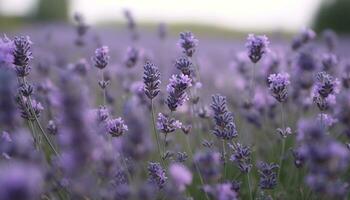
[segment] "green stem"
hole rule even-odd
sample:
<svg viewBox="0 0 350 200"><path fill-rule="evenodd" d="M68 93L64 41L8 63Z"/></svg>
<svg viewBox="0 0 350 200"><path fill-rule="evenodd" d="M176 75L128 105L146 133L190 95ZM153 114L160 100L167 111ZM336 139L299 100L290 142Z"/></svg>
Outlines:
<svg viewBox="0 0 350 200"><path fill-rule="evenodd" d="M106 88L102 88L103 98L103 105L106 105ZM100 69L101 73L102 83L104 83L105 79L104 81L104 76L102 68L101 71Z"/></svg>
<svg viewBox="0 0 350 200"><path fill-rule="evenodd" d="M199 168L196 162L194 162L195 167L197 172L199 176L200 181L202 186L204 186L204 181L199 169ZM189 139L189 135L187 135L186 138L187 147L191 157L193 160L193 154L190 143ZM209 200L209 197L206 192L204 192L207 200Z"/></svg>
<svg viewBox="0 0 350 200"><path fill-rule="evenodd" d="M226 167L227 169L226 160L226 147L225 149L226 144L225 140L222 140L222 152L223 150L222 154L224 161L224 180L226 176Z"/></svg>
<svg viewBox="0 0 350 200"><path fill-rule="evenodd" d="M286 138L282 137L282 146L280 158L279 162L278 177L278 181L279 179L281 183L280 177L280 174L282 171L283 160L285 151L285 148ZM282 127L282 131L285 131L285 126L284 111L284 107L282 102L281 105L281 119Z"/></svg>
<svg viewBox="0 0 350 200"><path fill-rule="evenodd" d="M32 112L35 119L36 123L38 126L44 137L44 138L53 152L57 155L55 156L59 156L59 155L55 148L52 144L50 140L45 132L42 127L36 115L32 106L32 102L30 96L28 97L30 108L29 107L31 113ZM23 82L26 86L27 83L25 77L23 77Z"/></svg>
<svg viewBox="0 0 350 200"><path fill-rule="evenodd" d="M252 191L250 178L250 174L248 171L247 175L247 179L249 192L249 196L250 200L254 200L253 199Z"/></svg>
<svg viewBox="0 0 350 200"><path fill-rule="evenodd" d="M43 129L40 123L39 122L38 118L35 116L35 118L37 125L42 133L44 137L44 138L50 147L53 152L54 152L56 156L59 156L59 154L57 150L56 150L54 146L51 142L48 136Z"/></svg>
<svg viewBox="0 0 350 200"><path fill-rule="evenodd" d="M162 161L163 167L164 165L164 164L162 160L162 156L160 144L157 131L156 128L155 118L154 114L154 110L153 99L151 99L151 110L152 120L153 132L155 136L157 144L158 153L160 158L161 163Z"/></svg>

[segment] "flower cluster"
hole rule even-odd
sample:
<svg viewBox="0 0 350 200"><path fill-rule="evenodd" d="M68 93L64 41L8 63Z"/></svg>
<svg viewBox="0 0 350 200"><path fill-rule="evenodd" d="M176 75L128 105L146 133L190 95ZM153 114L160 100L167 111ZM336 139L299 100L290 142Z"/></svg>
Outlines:
<svg viewBox="0 0 350 200"><path fill-rule="evenodd" d="M273 189L277 184L277 174L274 170L280 167L276 164L272 163L269 164L262 161L257 164L257 165L260 176L259 187L262 189Z"/></svg>
<svg viewBox="0 0 350 200"><path fill-rule="evenodd" d="M197 44L198 46L198 41L195 37L192 32L184 32L180 33L180 38L178 42L178 44L182 49L184 54L188 56L188 57L192 57L196 50Z"/></svg>
<svg viewBox="0 0 350 200"><path fill-rule="evenodd" d="M182 127L182 123L179 121L169 117L161 113L158 114L157 123L157 129L161 131L162 133L167 134L173 132L177 129L180 129Z"/></svg>
<svg viewBox="0 0 350 200"><path fill-rule="evenodd" d="M12 53L14 50L14 45L12 41L5 36L4 38L0 38L0 66L3 66L8 67L13 63L14 57Z"/></svg>
<svg viewBox="0 0 350 200"><path fill-rule="evenodd" d="M279 74L271 74L268 78L269 88L272 93L273 96L277 101L282 102L286 101L288 93L287 91L287 87L290 83L289 78L289 74L283 74L277 73Z"/></svg>
<svg viewBox="0 0 350 200"><path fill-rule="evenodd" d="M188 76L189 77L193 77L193 65L191 61L186 57L184 56L185 57L181 57L175 61L175 67L181 71L182 73L183 74Z"/></svg>
<svg viewBox="0 0 350 200"><path fill-rule="evenodd" d="M128 47L124 62L126 66L130 68L134 67L137 63L139 59L140 55L139 55L140 53L138 49L134 47Z"/></svg>
<svg viewBox="0 0 350 200"><path fill-rule="evenodd" d="M109 48L107 46L103 46L99 48L98 47L95 51L95 54L93 58L92 58L95 67L102 70L103 69L107 66L110 58L108 54L109 54Z"/></svg>
<svg viewBox="0 0 350 200"><path fill-rule="evenodd" d="M165 171L161 166L159 163L156 163L150 162L148 166L148 170L149 180L151 183L157 185L159 189L163 188L168 178L166 176Z"/></svg>
<svg viewBox="0 0 350 200"><path fill-rule="evenodd" d="M33 59L31 49L32 42L29 37L30 36L23 36L19 37L15 37L14 41L13 41L15 48L13 52L14 60L13 64L15 65L16 72L19 77L24 77L28 75L30 71L31 67L29 66L29 62Z"/></svg>
<svg viewBox="0 0 350 200"><path fill-rule="evenodd" d="M169 83L167 86L168 98L167 96L166 102L168 106L168 107L171 111L175 111L179 106L181 106L189 99L187 93L186 94L186 89L192 86L192 79L190 78L186 75L180 74L182 75L174 75L170 78Z"/></svg>
<svg viewBox="0 0 350 200"><path fill-rule="evenodd" d="M161 82L160 79L160 73L158 69L154 64L150 62L146 62L146 63L144 66L144 73L143 77L144 87L144 91L148 98L151 99L155 98L158 94L160 90L159 91L159 86Z"/></svg>
<svg viewBox="0 0 350 200"><path fill-rule="evenodd" d="M212 133L218 137L218 138L226 140L230 140L238 135L234 121L233 115L230 111L229 113L226 102L226 97L225 97L218 94L212 96L212 102L211 107L214 113L214 117L215 127Z"/></svg>
<svg viewBox="0 0 350 200"><path fill-rule="evenodd" d="M292 49L295 50L296 50L300 48L304 45L308 43L308 42L312 40L316 37L316 33L311 29L305 28L293 39L292 44Z"/></svg>
<svg viewBox="0 0 350 200"><path fill-rule="evenodd" d="M228 183L220 183L222 184L217 184L212 186L206 185L204 188L204 192L208 193L208 194L216 200L239 200L238 195L237 193L232 186L232 184Z"/></svg>
<svg viewBox="0 0 350 200"><path fill-rule="evenodd" d="M233 153L231 156L230 160L237 164L237 165L239 169L242 173L249 173L250 169L252 168L251 159L251 151L249 147L241 144L239 143L236 144L232 143L234 144L229 144L229 145L233 151Z"/></svg>
<svg viewBox="0 0 350 200"><path fill-rule="evenodd" d="M334 140L327 135L324 128L317 121L309 119L304 119L299 121L298 126L298 132L299 134L297 138L299 143L300 143L299 152L304 159L309 170L306 180L307 184L316 192L322 193L335 198L344 198L347 192L346 187L347 183L342 183L341 181L334 178L344 173L349 165L350 154L347 148L342 144Z"/></svg>
<svg viewBox="0 0 350 200"><path fill-rule="evenodd" d="M324 110L328 109L329 106L335 104L335 95L340 92L339 91L339 80L335 79L330 75L325 72L319 72L316 77L316 81L312 92L313 100L316 104L320 110Z"/></svg>
<svg viewBox="0 0 350 200"><path fill-rule="evenodd" d="M119 117L120 118L111 119L107 120L106 124L107 126L107 130L109 134L113 137L118 137L122 135L127 131L128 131L128 127L124 122L124 120Z"/></svg>
<svg viewBox="0 0 350 200"><path fill-rule="evenodd" d="M179 191L181 192L185 190L186 186L191 184L192 182L192 175L191 171L184 166L185 165L174 163L176 164L172 164L169 168L169 174L173 183L178 190Z"/></svg>
<svg viewBox="0 0 350 200"><path fill-rule="evenodd" d="M198 152L194 157L194 161L195 165L199 168L199 172L203 177L205 180L212 181L216 181L220 178L221 174L220 175L221 161L221 157L220 153L216 152L211 152L207 151L209 152Z"/></svg>
<svg viewBox="0 0 350 200"><path fill-rule="evenodd" d="M247 40L246 47L248 50L248 56L253 63L257 63L262 57L265 54L270 50L268 48L269 42L268 38L264 35L261 36L257 36L253 34L249 34Z"/></svg>

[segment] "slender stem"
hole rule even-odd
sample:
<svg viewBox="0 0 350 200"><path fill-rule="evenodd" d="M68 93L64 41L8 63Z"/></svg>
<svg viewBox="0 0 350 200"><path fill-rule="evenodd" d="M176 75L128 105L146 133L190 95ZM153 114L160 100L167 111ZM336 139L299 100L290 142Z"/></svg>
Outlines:
<svg viewBox="0 0 350 200"><path fill-rule="evenodd" d="M36 132L35 132L33 124L31 120L29 119L30 120L26 120L28 121L28 125L31 130L33 136L34 142L35 145L38 150L40 147L40 146L37 140L38 140L36 134Z"/></svg>
<svg viewBox="0 0 350 200"><path fill-rule="evenodd" d="M282 137L282 146L280 158L279 162L278 175L278 180L280 179L280 175L282 171L283 159L284 158L285 148L286 138ZM285 131L285 127L284 110L284 106L282 102L281 105L281 119L282 127L282 131Z"/></svg>
<svg viewBox="0 0 350 200"><path fill-rule="evenodd" d="M282 170L283 160L285 148L286 139L284 137L282 140L282 146L280 158L279 165L278 175L278 179L280 179L280 174Z"/></svg>
<svg viewBox="0 0 350 200"><path fill-rule="evenodd" d="M35 119L36 123L38 126L44 137L44 138L48 144L49 146L56 155L56 156L60 156L59 155L55 148L52 144L50 140L45 132L42 127L36 115L32 106L32 101L30 97L30 95L28 98L29 102L30 108L29 108L31 112L32 112ZM23 84L27 84L25 77L23 77Z"/></svg>
<svg viewBox="0 0 350 200"><path fill-rule="evenodd" d="M192 159L193 159L193 154L190 143L189 139L189 135L186 135L186 141L188 150ZM194 162L195 167L197 172L199 176L200 181L202 185L203 187L204 185L204 181L199 169L199 168L196 162ZM206 192L205 193L206 199L209 200L209 198Z"/></svg>
<svg viewBox="0 0 350 200"><path fill-rule="evenodd" d="M120 153L120 159L121 159L125 169L125 171L127 174L128 180L129 178L129 184L132 180L132 179L131 175L129 171L129 169L127 165L125 157L124 158L123 154Z"/></svg>
<svg viewBox="0 0 350 200"><path fill-rule="evenodd" d="M39 121L35 115L35 117L37 125L44 136L45 139L48 144L52 150L56 155L57 156L59 156L59 154L57 150L56 150L54 146L51 142L48 136L43 129L40 123L39 122Z"/></svg>
<svg viewBox="0 0 350 200"><path fill-rule="evenodd" d="M249 192L249 196L250 200L253 200L252 190L251 185L250 176L250 172L248 172L247 175L247 179Z"/></svg>
<svg viewBox="0 0 350 200"><path fill-rule="evenodd" d="M103 105L106 105L106 88L102 88L103 98ZM103 71L101 68L100 72L101 70L101 79L103 84L104 84L104 80L105 82L104 77Z"/></svg>
<svg viewBox="0 0 350 200"><path fill-rule="evenodd" d="M250 101L252 102L254 97L255 85L255 72L256 64L254 64L252 70L252 74L250 86L250 91L249 89L250 93Z"/></svg>
<svg viewBox="0 0 350 200"><path fill-rule="evenodd" d="M222 152L223 150L222 154L224 165L224 180L226 176L226 167L227 169L226 164L226 147L225 149L226 144L225 140L222 140Z"/></svg>
<svg viewBox="0 0 350 200"><path fill-rule="evenodd" d="M164 163L162 161L162 156L160 144L157 131L156 129L154 111L153 99L151 99L151 107L152 121L153 131L156 139L158 152L160 159L160 160L163 164L164 167Z"/></svg>

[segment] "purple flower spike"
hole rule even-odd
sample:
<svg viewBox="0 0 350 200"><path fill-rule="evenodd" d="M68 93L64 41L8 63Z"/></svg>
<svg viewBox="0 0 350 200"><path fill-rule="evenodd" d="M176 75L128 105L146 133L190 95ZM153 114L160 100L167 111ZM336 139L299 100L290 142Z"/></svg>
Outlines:
<svg viewBox="0 0 350 200"><path fill-rule="evenodd" d="M94 66L100 69L103 69L108 65L109 59L110 58L108 54L109 52L109 48L106 46L102 46L101 48L97 48L95 51L95 54L93 58L92 59L94 63Z"/></svg>
<svg viewBox="0 0 350 200"><path fill-rule="evenodd" d="M0 66L4 66L8 67L13 63L14 59L14 57L12 53L14 50L14 45L12 41L5 36L4 38L0 38Z"/></svg>
<svg viewBox="0 0 350 200"><path fill-rule="evenodd" d="M192 32L184 32L180 33L180 38L178 42L178 45L182 48L184 55L185 53L188 57L192 57L195 52L196 48L198 44L198 40L195 37Z"/></svg>
<svg viewBox="0 0 350 200"><path fill-rule="evenodd" d="M164 170L159 163L154 163L150 162L148 166L149 182L158 186L159 189L163 188L166 182L167 178Z"/></svg>
<svg viewBox="0 0 350 200"><path fill-rule="evenodd" d="M264 35L258 36L253 35L255 34L249 34L247 38L246 48L248 49L248 56L251 60L253 63L257 63L262 57L262 56L270 50L268 48L269 42L268 38Z"/></svg>
<svg viewBox="0 0 350 200"><path fill-rule="evenodd" d="M186 75L180 74L182 75L174 75L170 78L169 83L167 86L167 92L169 93L168 97L166 101L168 106L171 111L175 111L177 107L181 106L189 99L187 94L185 90L190 87L192 86L192 79L190 78Z"/></svg>
<svg viewBox="0 0 350 200"><path fill-rule="evenodd" d="M279 74L271 74L268 78L269 88L272 93L272 94L276 99L277 101L282 102L286 101L287 97L287 87L290 83L289 78L289 74L285 73L286 74L282 74L278 73Z"/></svg>
<svg viewBox="0 0 350 200"><path fill-rule="evenodd" d="M107 122L107 126L108 132L111 136L116 137L118 137L124 134L128 129L127 125L125 125L124 121L119 117L120 118L112 119L108 120Z"/></svg>
<svg viewBox="0 0 350 200"><path fill-rule="evenodd" d="M177 120L173 119L175 118L170 118L167 116L161 113L158 114L157 123L157 129L166 134L173 132L177 129L180 129L182 127L182 123Z"/></svg>

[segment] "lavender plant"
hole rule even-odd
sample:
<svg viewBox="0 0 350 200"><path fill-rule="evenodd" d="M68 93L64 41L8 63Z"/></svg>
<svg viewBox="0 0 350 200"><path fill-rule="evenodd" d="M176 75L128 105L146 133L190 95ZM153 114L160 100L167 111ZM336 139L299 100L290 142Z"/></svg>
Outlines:
<svg viewBox="0 0 350 200"><path fill-rule="evenodd" d="M321 41L312 29L304 29L289 43L283 38L270 37L272 45L266 36L249 35L245 46L228 39L209 39L200 32L181 32L179 38L173 38L169 27L169 35L163 24L152 32L138 27L136 19L130 11L125 11L128 31L124 34L112 29L91 27L91 32L81 14L75 16L75 26L64 25L38 28L24 27L22 33L30 33L32 37L24 36L11 38L4 36L0 38L0 198L6 200L69 199L162 200L215 199L219 200L246 199L345 199L349 198L350 96L350 66L346 58L349 54L345 35L338 38L333 31L323 32ZM162 77L170 77L168 85L161 85ZM13 29L9 35L16 34L21 29ZM82 45L78 52L72 45ZM95 53L89 60L91 50L96 48ZM167 42L178 40L177 46ZM129 47L124 58L125 47ZM75 29L68 33L69 27ZM277 127L277 134L272 134Z"/></svg>

